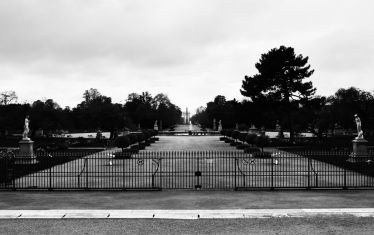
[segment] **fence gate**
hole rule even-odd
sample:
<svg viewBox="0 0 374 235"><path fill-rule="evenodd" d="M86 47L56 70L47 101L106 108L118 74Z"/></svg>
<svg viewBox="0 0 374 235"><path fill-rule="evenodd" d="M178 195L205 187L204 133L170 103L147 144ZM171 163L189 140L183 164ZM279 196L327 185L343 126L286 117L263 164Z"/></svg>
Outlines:
<svg viewBox="0 0 374 235"><path fill-rule="evenodd" d="M19 159L17 163L5 158L0 161L0 189L49 189L78 189L82 190L99 189L103 190L110 189L118 190L139 189L185 189L200 190L208 189L295 188L374 188L374 161L370 159L366 162L352 163L345 160L347 153L332 153L328 152L314 153L303 152L299 153L275 152L267 156L262 155L255 157L242 151L141 151L140 153L119 157L113 153L106 152L92 153L80 153L72 156L67 153L53 153L53 158L49 155L37 155L38 164L22 164Z"/></svg>
<svg viewBox="0 0 374 235"><path fill-rule="evenodd" d="M161 178L160 182L161 188L170 189L194 189L198 190L203 189L234 189L237 177L236 161L236 157L245 155L248 156L248 154L229 152L199 151L177 151L175 152L164 152L164 156L162 158L160 166L160 171L156 173L156 178L160 177Z"/></svg>

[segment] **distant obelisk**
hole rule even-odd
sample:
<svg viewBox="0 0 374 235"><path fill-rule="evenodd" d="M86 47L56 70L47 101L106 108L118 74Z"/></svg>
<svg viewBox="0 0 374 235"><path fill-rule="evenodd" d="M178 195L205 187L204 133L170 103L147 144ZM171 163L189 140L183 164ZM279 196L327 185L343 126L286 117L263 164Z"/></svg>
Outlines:
<svg viewBox="0 0 374 235"><path fill-rule="evenodd" d="M185 119L185 124L189 124L189 118L190 120L189 115L188 109L186 106Z"/></svg>

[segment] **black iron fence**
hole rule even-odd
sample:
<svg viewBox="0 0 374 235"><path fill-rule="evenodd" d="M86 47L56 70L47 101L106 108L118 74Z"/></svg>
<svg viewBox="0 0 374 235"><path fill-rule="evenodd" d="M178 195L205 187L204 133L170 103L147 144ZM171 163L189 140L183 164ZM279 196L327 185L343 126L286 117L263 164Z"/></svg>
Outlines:
<svg viewBox="0 0 374 235"><path fill-rule="evenodd" d="M359 159L350 157L350 153L340 152L291 152L276 151L269 154L255 155L238 151L143 151L123 154L119 152L106 151L95 153L70 152L62 153L38 153L32 161L29 157L3 158L0 162L0 189L5 190L31 189L60 190L97 190L182 189L224 189L233 190L259 188L269 189L286 188L298 188L302 189L325 188L345 189L350 188L374 188L374 166L371 155L363 156Z"/></svg>

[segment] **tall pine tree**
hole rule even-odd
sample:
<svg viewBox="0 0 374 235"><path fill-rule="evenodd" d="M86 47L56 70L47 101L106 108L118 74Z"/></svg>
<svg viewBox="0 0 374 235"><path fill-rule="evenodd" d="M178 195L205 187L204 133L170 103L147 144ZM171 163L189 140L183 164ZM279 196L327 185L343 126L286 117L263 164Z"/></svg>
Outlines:
<svg viewBox="0 0 374 235"><path fill-rule="evenodd" d="M304 57L301 55L296 55L293 48L291 47L280 46L279 48L274 48L267 53L261 55L259 62L255 64L255 66L259 73L252 76L246 76L242 83L242 88L240 91L242 95L250 98L253 103L258 102L264 104L272 104L273 108L275 103L278 108L276 111L280 117L279 118L290 128L290 140L293 141L294 135L294 119L293 115L301 105L305 104L314 94L316 89L313 87L312 82L303 81L308 78L313 74L314 70L311 70L308 64L308 57Z"/></svg>

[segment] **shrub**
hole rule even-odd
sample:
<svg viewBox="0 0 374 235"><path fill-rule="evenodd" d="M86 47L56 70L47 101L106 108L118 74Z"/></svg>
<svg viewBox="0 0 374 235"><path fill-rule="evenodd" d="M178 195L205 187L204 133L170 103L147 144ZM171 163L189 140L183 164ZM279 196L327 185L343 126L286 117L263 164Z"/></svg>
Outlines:
<svg viewBox="0 0 374 235"><path fill-rule="evenodd" d="M143 142L145 139L145 137L143 133L137 133L137 138L139 143Z"/></svg>
<svg viewBox="0 0 374 235"><path fill-rule="evenodd" d="M138 148L139 146L139 150L144 150L146 147L146 143L139 143Z"/></svg>
<svg viewBox="0 0 374 235"><path fill-rule="evenodd" d="M230 146L235 146L240 145L240 143L235 141L231 141L230 144Z"/></svg>
<svg viewBox="0 0 374 235"><path fill-rule="evenodd" d="M256 147L257 146L261 148L262 148L262 152L263 150L263 148L269 146L270 141L268 136L262 135L260 136L258 136L255 140Z"/></svg>
<svg viewBox="0 0 374 235"><path fill-rule="evenodd" d="M53 165L53 163L57 160L55 159L54 159L52 155L48 153L44 150L45 151L41 150L38 150L36 153L36 159L40 164L47 165Z"/></svg>
<svg viewBox="0 0 374 235"><path fill-rule="evenodd" d="M69 142L68 141L64 141L62 142L58 142L57 145L57 149L60 150L65 150L69 148Z"/></svg>
<svg viewBox="0 0 374 235"><path fill-rule="evenodd" d="M134 153L138 153L139 151L139 145L134 145L132 146L131 147L131 151Z"/></svg>
<svg viewBox="0 0 374 235"><path fill-rule="evenodd" d="M240 132L238 131L233 131L232 133L232 137L235 141L236 140L239 138Z"/></svg>
<svg viewBox="0 0 374 235"><path fill-rule="evenodd" d="M124 148L130 147L129 146L130 144L130 140L128 136L119 136L121 137L117 137L115 141L116 148L117 147L118 147L122 149L123 152Z"/></svg>
<svg viewBox="0 0 374 235"><path fill-rule="evenodd" d="M236 146L237 149L241 149L241 150L246 148L249 147L247 144L240 144Z"/></svg>
<svg viewBox="0 0 374 235"><path fill-rule="evenodd" d="M272 156L270 152L253 152L252 155L254 158L271 158Z"/></svg>
<svg viewBox="0 0 374 235"><path fill-rule="evenodd" d="M146 146L150 146L151 144L152 143L153 143L151 139L147 139L146 141L145 139L145 144Z"/></svg>
<svg viewBox="0 0 374 235"><path fill-rule="evenodd" d="M154 137L157 135L158 135L158 131L156 130L152 130L154 129L150 130L151 136Z"/></svg>
<svg viewBox="0 0 374 235"><path fill-rule="evenodd" d="M130 140L130 144L132 145L138 142L138 138L136 133L130 133L128 136Z"/></svg>
<svg viewBox="0 0 374 235"><path fill-rule="evenodd" d="M114 155L116 159L126 159L131 158L133 151L129 150L125 150L124 152L122 149L122 152L115 152Z"/></svg>
<svg viewBox="0 0 374 235"><path fill-rule="evenodd" d="M221 130L220 133L221 135L226 136L226 130Z"/></svg>
<svg viewBox="0 0 374 235"><path fill-rule="evenodd" d="M246 140L247 133L239 133L239 139L243 144Z"/></svg>
<svg viewBox="0 0 374 235"><path fill-rule="evenodd" d="M2 153L0 156L0 182L7 182L12 178L8 176L9 172L8 170L10 166L14 161L14 155L8 152L2 152Z"/></svg>
<svg viewBox="0 0 374 235"><path fill-rule="evenodd" d="M261 152L261 150L257 147L250 147L248 148L247 148L243 151L246 153L247 153Z"/></svg>
<svg viewBox="0 0 374 235"><path fill-rule="evenodd" d="M147 140L150 138L152 137L150 136L152 136L150 131L146 130L145 130L142 132L146 141Z"/></svg>
<svg viewBox="0 0 374 235"><path fill-rule="evenodd" d="M232 135L233 131L229 130L226 131L226 136L228 137L232 137Z"/></svg>
<svg viewBox="0 0 374 235"><path fill-rule="evenodd" d="M255 144L255 140L257 137L257 135L252 133L250 135L249 133L246 137L246 141L249 145L253 145Z"/></svg>

